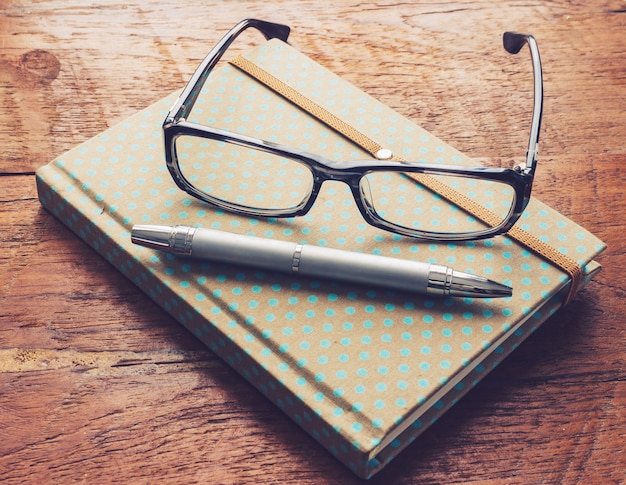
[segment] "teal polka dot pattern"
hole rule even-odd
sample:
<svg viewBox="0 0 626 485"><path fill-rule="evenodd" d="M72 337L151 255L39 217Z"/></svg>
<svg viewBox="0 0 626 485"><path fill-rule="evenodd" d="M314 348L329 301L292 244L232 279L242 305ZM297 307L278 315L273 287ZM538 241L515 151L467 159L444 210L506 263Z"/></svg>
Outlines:
<svg viewBox="0 0 626 485"><path fill-rule="evenodd" d="M505 236L486 241L451 244L422 243L380 231L363 222L348 188L337 182L328 182L308 216L281 220L236 216L190 198L176 187L165 168L161 124L177 94L171 95L58 158L37 173L41 203L234 368L361 477L375 473L458 400L562 304L563 273ZM481 300L426 297L411 293L304 278L215 262L193 261L130 244L130 227L144 223L193 225L252 235L450 265L461 271L489 276L515 288L511 298ZM464 155L281 42L269 41L247 57L392 151L430 163L473 164ZM339 162L368 157L367 153L232 66L224 66L211 75L191 115L191 120L315 152ZM522 219L525 229L587 266L589 280L598 266L590 260L604 247L597 238L537 200L532 200Z"/></svg>

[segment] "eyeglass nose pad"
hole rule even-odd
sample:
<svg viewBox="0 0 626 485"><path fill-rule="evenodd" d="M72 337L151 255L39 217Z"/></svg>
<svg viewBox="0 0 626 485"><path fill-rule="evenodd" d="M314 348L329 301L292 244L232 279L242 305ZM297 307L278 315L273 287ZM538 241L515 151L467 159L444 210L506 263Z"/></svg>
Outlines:
<svg viewBox="0 0 626 485"><path fill-rule="evenodd" d="M367 207L369 211L374 212L373 199L370 183L368 178L365 176L360 179L359 184L361 199L366 207Z"/></svg>

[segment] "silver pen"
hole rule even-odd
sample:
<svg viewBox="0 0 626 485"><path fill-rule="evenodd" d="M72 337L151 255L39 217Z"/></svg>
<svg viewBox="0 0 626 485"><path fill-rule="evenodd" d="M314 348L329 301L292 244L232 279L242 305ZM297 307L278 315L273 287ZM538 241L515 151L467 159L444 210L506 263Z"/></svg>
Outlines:
<svg viewBox="0 0 626 485"><path fill-rule="evenodd" d="M264 269L314 277L347 281L427 294L460 297L486 298L511 296L513 291L510 287L479 276L457 271L445 266L316 246L236 234L217 230L180 226L136 225L132 228L131 239L135 244L195 258L255 267Z"/></svg>

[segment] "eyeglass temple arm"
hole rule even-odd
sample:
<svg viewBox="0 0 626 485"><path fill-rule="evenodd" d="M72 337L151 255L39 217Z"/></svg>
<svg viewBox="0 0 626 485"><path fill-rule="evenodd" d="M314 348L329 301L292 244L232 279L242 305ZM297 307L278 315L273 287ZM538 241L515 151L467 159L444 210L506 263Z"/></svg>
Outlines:
<svg viewBox="0 0 626 485"><path fill-rule="evenodd" d="M529 47L533 66L534 82L534 99L532 120L525 166L519 167L523 173L533 175L535 168L538 155L538 146L542 116L543 104L543 90L542 69L538 46L535 38L531 35L513 32L505 32L503 36L503 45L506 51L512 54L519 53L523 46L527 43Z"/></svg>
<svg viewBox="0 0 626 485"><path fill-rule="evenodd" d="M235 39L248 28L252 27L260 31L267 40L277 38L286 42L290 33L290 27L257 19L249 19L243 20L233 27L218 43L208 54L194 73L192 77L171 110L166 122L168 124L179 118L186 118L193 107L204 83L209 74Z"/></svg>

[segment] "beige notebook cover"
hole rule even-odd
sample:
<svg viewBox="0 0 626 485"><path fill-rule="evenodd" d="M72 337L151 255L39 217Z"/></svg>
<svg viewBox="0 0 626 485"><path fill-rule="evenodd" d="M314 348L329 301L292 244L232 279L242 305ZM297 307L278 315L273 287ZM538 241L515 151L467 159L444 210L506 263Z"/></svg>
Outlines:
<svg viewBox="0 0 626 485"><path fill-rule="evenodd" d="M307 216L282 220L248 218L227 213L191 198L175 186L165 166L161 125L175 98L175 93L59 157L36 173L41 203L264 394L360 477L371 477L440 416L563 303L569 281L567 274L505 236L482 241L453 244L420 242L375 229L363 221L347 188L338 183L327 183L312 210ZM483 275L514 287L511 298L481 300L426 297L410 293L299 277L212 262L199 262L132 245L129 232L134 224L187 224L245 234L448 265L462 271ZM273 39L245 56L371 138L409 160L476 165L464 155L284 43ZM198 122L297 147L338 160L370 158L368 154L329 127L229 64L212 73L192 114ZM586 274L585 284L600 268L593 260L605 245L589 232L537 200L532 200L519 223L528 231L580 263Z"/></svg>

